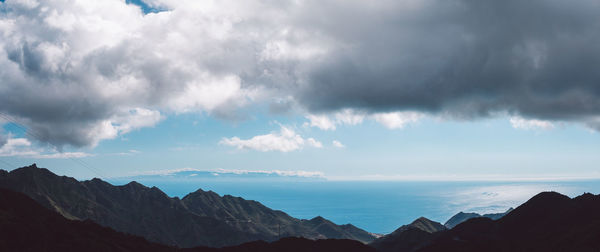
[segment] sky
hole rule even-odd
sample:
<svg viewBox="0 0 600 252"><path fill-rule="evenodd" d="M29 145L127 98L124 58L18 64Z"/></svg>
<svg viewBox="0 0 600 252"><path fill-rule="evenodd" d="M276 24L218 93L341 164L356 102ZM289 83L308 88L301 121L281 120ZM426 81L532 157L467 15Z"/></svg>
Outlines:
<svg viewBox="0 0 600 252"><path fill-rule="evenodd" d="M293 174L317 174L330 180L554 180L600 178L600 43L600 1L518 0L396 0L392 1L280 0L216 1L204 0L109 0L99 1L55 0L8 0L0 2L0 168L9 170L34 162L55 172L79 178L128 176L180 169L267 171L284 171Z"/></svg>

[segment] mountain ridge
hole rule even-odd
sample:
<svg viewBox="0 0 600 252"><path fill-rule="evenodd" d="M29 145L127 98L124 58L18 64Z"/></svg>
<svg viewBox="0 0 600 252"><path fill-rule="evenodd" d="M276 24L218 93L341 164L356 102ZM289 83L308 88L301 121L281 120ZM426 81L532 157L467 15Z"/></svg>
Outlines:
<svg viewBox="0 0 600 252"><path fill-rule="evenodd" d="M377 239L369 244L371 246L382 252L388 252L399 251L410 252L415 251L423 246L440 232L445 231L447 228L443 225L441 223L430 220L424 217L419 217L409 224L400 227L391 233Z"/></svg>
<svg viewBox="0 0 600 252"><path fill-rule="evenodd" d="M367 242L375 238L363 229L343 227L330 222L321 226L309 225L307 221L294 218L281 211L271 209L258 202L228 195L220 196L216 193L199 189L182 198L170 197L156 187L147 187L135 181L119 186L115 186L100 179L81 181L65 176L59 176L44 168L38 168L35 164L6 172L0 172L0 187L24 193L45 207L54 210L69 219L78 220L90 219L103 226L114 228L115 230L145 237L149 240L172 246L185 247L203 246L220 247L234 245L256 240L274 241L280 237L293 236L300 236L313 239L326 238L352 239Z"/></svg>
<svg viewBox="0 0 600 252"><path fill-rule="evenodd" d="M488 218L495 220L502 218L504 216L514 209L511 207L506 211L502 213L494 213L484 214L482 215L478 213L472 212L462 212L462 211L456 214L446 221L444 224L448 229L451 229L457 225L468 220L468 219L481 217Z"/></svg>
<svg viewBox="0 0 600 252"><path fill-rule="evenodd" d="M0 218L0 251L78 251L101 252L107 251L130 252L218 252L271 252L279 251L302 252L306 251L325 252L340 250L354 252L375 252L374 249L354 240L331 239L325 240L311 240L303 238L292 237L284 238L274 242L257 241L221 248L197 247L183 249L150 242L141 237L118 232L108 227L103 227L89 220L82 221L66 219L58 213L44 207L26 195L22 193L0 188Z"/></svg>
<svg viewBox="0 0 600 252"><path fill-rule="evenodd" d="M533 197L498 220L494 220L487 218L476 218L470 219L443 233L432 240L429 244L418 251L422 252L445 251L535 251L600 251L600 215L600 195L595 195L588 193L573 198L554 192L542 192Z"/></svg>

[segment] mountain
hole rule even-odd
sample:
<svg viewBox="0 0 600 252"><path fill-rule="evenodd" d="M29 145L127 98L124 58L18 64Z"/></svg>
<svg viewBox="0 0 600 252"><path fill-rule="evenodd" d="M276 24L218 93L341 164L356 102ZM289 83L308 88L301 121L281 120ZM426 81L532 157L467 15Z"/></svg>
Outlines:
<svg viewBox="0 0 600 252"><path fill-rule="evenodd" d="M378 239L369 244L371 246L382 252L402 251L407 252L415 251L425 245L431 240L440 232L446 230L445 226L437 222L432 221L421 216L410 224L402 226L393 232Z"/></svg>
<svg viewBox="0 0 600 252"><path fill-rule="evenodd" d="M109 228L103 227L90 221L76 221L68 220L59 214L45 208L23 194L0 188L0 237L0 251L119 251L123 252L130 251L176 251L176 249L167 246L149 242L142 238L117 232Z"/></svg>
<svg viewBox="0 0 600 252"><path fill-rule="evenodd" d="M449 229L451 229L457 225L470 219L475 218L483 217L485 218L489 218L493 220L496 220L501 218L513 210L513 208L509 208L506 212L502 213L494 213L481 215L477 213L468 213L462 212L462 211L451 217L444 225L445 226Z"/></svg>
<svg viewBox="0 0 600 252"><path fill-rule="evenodd" d="M423 252L436 251L573 251L600 251L600 200L600 196L587 193L572 199L564 195L554 192L544 192L535 196L503 217L497 220L486 218L474 218L466 221L449 230L432 240L430 244L419 250Z"/></svg>
<svg viewBox="0 0 600 252"><path fill-rule="evenodd" d="M377 252L375 249L355 240L339 239L332 239L312 240L304 238L292 237L287 237L271 243L260 241L243 244L239 246L228 247L220 249L219 251L228 252L309 252L331 252L335 251L354 252Z"/></svg>
<svg viewBox="0 0 600 252"><path fill-rule="evenodd" d="M115 231L110 228L103 227L89 220L83 221L69 220L57 213L45 208L24 194L0 188L0 242L0 251L79 251L98 252L103 251L134 252L138 251L151 252L254 252L289 251L293 252L308 251L324 252L335 251L366 252L374 252L375 250L357 241L351 240L311 240L303 238L284 238L275 242L269 243L262 241L246 243L236 246L221 248L198 247L186 249L181 249L147 241L143 238Z"/></svg>
<svg viewBox="0 0 600 252"><path fill-rule="evenodd" d="M375 238L369 233L350 225L337 225L327 221L300 220L292 217L281 211L273 210L257 202L227 195L222 196L210 191L197 190L181 199L169 197L159 189L155 187L150 188L136 182L131 182L122 186L114 186L99 179L94 179L80 182L73 178L56 175L46 169L38 168L35 164L8 172L0 170L0 187L24 193L46 208L56 211L68 219L79 220L89 219L103 226L110 227L118 231L140 236L152 241L172 246L183 247L205 246L216 247L230 246L256 240L274 241L280 237L299 236L313 239L322 238L354 239L367 243Z"/></svg>

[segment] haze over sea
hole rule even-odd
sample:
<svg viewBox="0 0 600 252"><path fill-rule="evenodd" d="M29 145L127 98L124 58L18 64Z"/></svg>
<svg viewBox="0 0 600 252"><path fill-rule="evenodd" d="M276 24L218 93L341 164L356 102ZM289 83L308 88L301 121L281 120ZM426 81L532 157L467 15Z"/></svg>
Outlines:
<svg viewBox="0 0 600 252"><path fill-rule="evenodd" d="M573 197L585 192L600 193L600 180L554 181L517 182L461 181L444 182L440 181L279 181L251 180L227 181L157 180L136 179L141 183L150 186L156 186L170 196L182 197L200 188L206 191L211 190L221 195L227 194L257 201L273 209L281 210L296 218L308 219L318 216L322 216L338 224L350 223L370 232L384 234L389 233L421 216L443 223L453 215L461 211L484 213L504 212L511 207L516 207L539 192L546 191L555 191ZM118 179L108 180L118 185L129 181Z"/></svg>

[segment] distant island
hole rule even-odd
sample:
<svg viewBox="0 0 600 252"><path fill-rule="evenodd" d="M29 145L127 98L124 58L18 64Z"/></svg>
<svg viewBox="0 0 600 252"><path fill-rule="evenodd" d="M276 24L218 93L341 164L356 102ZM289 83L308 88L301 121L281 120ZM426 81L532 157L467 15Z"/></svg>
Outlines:
<svg viewBox="0 0 600 252"><path fill-rule="evenodd" d="M144 182L171 181L228 181L232 182L239 181L246 181L250 180L258 182L263 181L325 181L323 174L314 172L267 171L235 170L226 170L222 169L212 170L204 170L188 168L182 168L184 169L162 171L158 171L129 176L119 177L115 177L107 179L110 183L126 183L132 181Z"/></svg>

